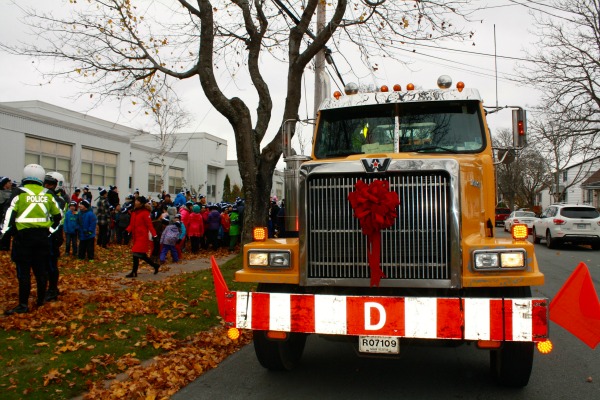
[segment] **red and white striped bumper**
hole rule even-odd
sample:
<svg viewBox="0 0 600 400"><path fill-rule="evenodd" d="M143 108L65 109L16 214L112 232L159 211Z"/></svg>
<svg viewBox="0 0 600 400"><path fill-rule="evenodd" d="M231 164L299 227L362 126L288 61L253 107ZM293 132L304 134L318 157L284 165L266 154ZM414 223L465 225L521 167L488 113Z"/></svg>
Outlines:
<svg viewBox="0 0 600 400"><path fill-rule="evenodd" d="M541 298L506 299L488 298L444 298L318 295L304 294L229 292L222 277L215 276L216 262L213 262L213 272L220 312L228 326L245 329L341 335L371 335L429 339L483 340L539 342L548 338L548 300Z"/></svg>

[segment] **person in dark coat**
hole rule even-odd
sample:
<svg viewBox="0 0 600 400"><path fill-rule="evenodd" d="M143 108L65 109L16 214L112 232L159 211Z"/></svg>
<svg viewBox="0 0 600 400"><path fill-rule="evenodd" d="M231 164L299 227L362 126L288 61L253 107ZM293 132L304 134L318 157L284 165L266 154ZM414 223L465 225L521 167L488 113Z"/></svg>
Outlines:
<svg viewBox="0 0 600 400"><path fill-rule="evenodd" d="M121 204L120 203L119 195L117 186L109 186L108 196L108 200L109 204L110 205L116 209L117 205Z"/></svg>
<svg viewBox="0 0 600 400"><path fill-rule="evenodd" d="M213 204L209 208L209 212L207 218L207 227L208 229L206 233L208 245L212 245L214 250L216 250L219 248L218 237L219 230L221 226L221 215L217 206Z"/></svg>
<svg viewBox="0 0 600 400"><path fill-rule="evenodd" d="M149 258L147 254L157 234L150 218L150 207L147 200L144 196L138 196L135 201L133 211L131 214L131 219L127 231L131 233L132 243L132 260L133 262L132 271L125 277L130 278L137 277L139 262L141 259L154 268L154 274L158 273L160 265Z"/></svg>

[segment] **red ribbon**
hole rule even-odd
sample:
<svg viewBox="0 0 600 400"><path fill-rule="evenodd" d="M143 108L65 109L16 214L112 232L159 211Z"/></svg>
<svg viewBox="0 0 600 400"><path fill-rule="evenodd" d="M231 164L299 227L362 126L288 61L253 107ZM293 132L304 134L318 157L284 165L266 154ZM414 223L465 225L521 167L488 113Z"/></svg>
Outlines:
<svg viewBox="0 0 600 400"><path fill-rule="evenodd" d="M380 266L381 238L381 230L392 226L397 215L397 208L400 203L397 192L389 191L389 181L375 180L368 184L359 179L355 185L355 191L348 194L348 198L354 211L354 216L359 219L360 224L363 234L367 236L368 242L368 257L371 276L370 286L379 286L380 279L385 276Z"/></svg>

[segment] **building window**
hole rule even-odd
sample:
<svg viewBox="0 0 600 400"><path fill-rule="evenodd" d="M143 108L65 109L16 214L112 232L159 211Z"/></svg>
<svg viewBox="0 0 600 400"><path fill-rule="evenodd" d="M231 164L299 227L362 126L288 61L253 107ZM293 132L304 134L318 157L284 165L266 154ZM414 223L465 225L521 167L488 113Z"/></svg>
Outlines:
<svg viewBox="0 0 600 400"><path fill-rule="evenodd" d="M562 174L563 176L563 182L567 182L568 178L568 170L564 170Z"/></svg>
<svg viewBox="0 0 600 400"><path fill-rule="evenodd" d="M128 187L130 192L133 192L134 183L133 179L135 168L135 163L134 161L130 161L129 170Z"/></svg>
<svg viewBox="0 0 600 400"><path fill-rule="evenodd" d="M117 167L117 154L88 148L82 148L81 178L81 182L83 185L88 184L95 186L104 187L111 185L116 185Z"/></svg>
<svg viewBox="0 0 600 400"><path fill-rule="evenodd" d="M170 193L176 193L180 192L183 188L183 170L175 168L169 168L169 189Z"/></svg>
<svg viewBox="0 0 600 400"><path fill-rule="evenodd" d="M161 186L162 166L154 164L149 164L148 169L148 192L156 192L161 193Z"/></svg>
<svg viewBox="0 0 600 400"><path fill-rule="evenodd" d="M62 174L67 182L71 182L71 162L72 146L66 144L30 137L26 137L25 152L25 165L32 164L40 164L47 172L56 171Z"/></svg>

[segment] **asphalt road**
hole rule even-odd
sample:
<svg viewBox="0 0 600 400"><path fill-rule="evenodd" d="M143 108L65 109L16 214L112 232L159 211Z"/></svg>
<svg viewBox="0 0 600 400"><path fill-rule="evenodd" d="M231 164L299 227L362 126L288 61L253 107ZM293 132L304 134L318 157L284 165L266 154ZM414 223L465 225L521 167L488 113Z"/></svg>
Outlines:
<svg viewBox="0 0 600 400"><path fill-rule="evenodd" d="M510 389L497 386L489 376L489 353L466 345L454 348L406 346L401 348L401 355L395 359L378 359L358 357L349 344L329 341L317 336L309 337L301 364L296 370L283 373L270 372L261 367L256 358L251 344L230 357L215 369L202 376L172 397L177 400L190 399L342 399L346 400L398 398L407 399L472 399L551 400L555 399L576 400L600 400L600 346L593 350L559 326L552 323L550 335L555 348L550 355L536 353L532 375L528 386L522 389ZM574 246L553 250L547 249L543 243L535 247L538 261L546 276L545 286L533 289L534 294L552 298L581 260L586 262L591 272L596 291L600 293L600 252ZM497 229L498 235L504 235L501 229Z"/></svg>

